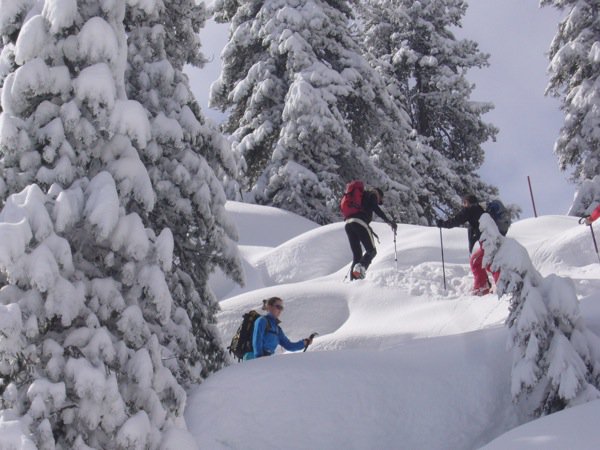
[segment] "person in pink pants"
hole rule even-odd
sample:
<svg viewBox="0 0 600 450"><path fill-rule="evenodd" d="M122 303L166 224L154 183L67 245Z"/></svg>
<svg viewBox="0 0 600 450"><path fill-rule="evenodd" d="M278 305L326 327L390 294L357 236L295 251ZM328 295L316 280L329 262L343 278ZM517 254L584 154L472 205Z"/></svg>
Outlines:
<svg viewBox="0 0 600 450"><path fill-rule="evenodd" d="M490 267L483 267L484 250L479 241L481 234L479 227L479 220L481 216L485 211L478 201L477 197L471 193L463 197L463 208L453 217L446 220L437 220L436 225L441 228L452 228L467 223L468 227L469 251L471 253L470 262L470 266L474 279L472 294L480 296L488 294L492 288L487 275ZM495 283L499 277L499 272L491 272ZM476 243L480 246L473 252Z"/></svg>

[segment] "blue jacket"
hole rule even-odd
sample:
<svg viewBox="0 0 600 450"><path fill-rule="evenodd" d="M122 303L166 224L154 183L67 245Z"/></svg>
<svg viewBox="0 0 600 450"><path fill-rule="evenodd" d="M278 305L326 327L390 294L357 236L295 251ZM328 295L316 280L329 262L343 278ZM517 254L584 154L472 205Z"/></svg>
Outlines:
<svg viewBox="0 0 600 450"><path fill-rule="evenodd" d="M289 351L297 351L304 348L304 339L296 342L291 342L278 325L279 320L269 313L259 318L255 321L253 333L253 349L255 358L272 355L275 351L278 345ZM269 328L267 331L267 320L269 323Z"/></svg>

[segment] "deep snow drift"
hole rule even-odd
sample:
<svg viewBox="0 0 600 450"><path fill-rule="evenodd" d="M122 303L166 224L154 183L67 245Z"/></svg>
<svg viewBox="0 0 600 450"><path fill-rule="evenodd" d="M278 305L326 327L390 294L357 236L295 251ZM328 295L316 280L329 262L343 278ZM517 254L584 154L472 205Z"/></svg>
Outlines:
<svg viewBox="0 0 600 450"><path fill-rule="evenodd" d="M586 416L600 411L598 401L513 428L518 424L510 396L511 353L506 350L507 331L503 323L508 311L508 301L493 295L475 297L468 295L471 285L465 229L443 230L446 288L443 284L439 229L400 224L397 237L397 262L391 229L380 222L373 225L381 240L376 257L365 280L350 283L345 278L351 258L342 222L321 227L303 218L276 209L229 202L227 208L240 229L240 244L247 284L242 289L215 274L211 284L222 302L217 324L226 346L246 310L260 307L261 299L276 295L283 298L286 308L282 316L282 328L293 341L316 331L320 334L306 353L284 354L231 366L213 375L190 394L185 420L201 448L221 449L386 449L390 448L471 449L490 443L490 448L566 448L595 448L600 434ZM508 234L526 247L536 268L544 275L553 273L574 278L582 310L587 325L598 334L600 330L600 269L588 227L580 226L574 217L550 216L516 222Z"/></svg>

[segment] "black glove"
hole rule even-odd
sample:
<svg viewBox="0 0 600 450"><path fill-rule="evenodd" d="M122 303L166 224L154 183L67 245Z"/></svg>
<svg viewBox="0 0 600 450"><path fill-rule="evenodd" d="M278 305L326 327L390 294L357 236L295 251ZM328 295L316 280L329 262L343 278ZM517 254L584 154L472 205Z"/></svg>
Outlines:
<svg viewBox="0 0 600 450"><path fill-rule="evenodd" d="M304 351L305 353L308 347L308 346L312 344L314 337L318 335L318 333L314 332L307 338L303 339L304 345L303 353Z"/></svg>
<svg viewBox="0 0 600 450"><path fill-rule="evenodd" d="M396 232L397 228L397 224L393 221L390 221L389 224L394 232Z"/></svg>
<svg viewBox="0 0 600 450"><path fill-rule="evenodd" d="M445 221L441 220L442 219L437 219L436 222L436 226L439 228L444 228L445 226Z"/></svg>

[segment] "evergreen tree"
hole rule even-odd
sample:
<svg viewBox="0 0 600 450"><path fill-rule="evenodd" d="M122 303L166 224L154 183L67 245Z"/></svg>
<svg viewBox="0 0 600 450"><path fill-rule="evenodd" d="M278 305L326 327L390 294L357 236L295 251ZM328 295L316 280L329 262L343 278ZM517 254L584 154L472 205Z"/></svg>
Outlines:
<svg viewBox="0 0 600 450"><path fill-rule="evenodd" d="M489 139L495 139L497 128L483 122L482 116L492 108L491 104L471 101L470 97L474 87L466 78L467 70L476 67L480 68L487 65L488 56L480 52L475 41L456 39L450 28L460 27L467 5L463 0L425 0L417 2L405 0L364 0L359 7L364 36L364 47L369 59L385 79L396 102L408 113L410 124L422 140L421 151L413 165L424 181L420 185L420 200L425 216L430 223L435 219L437 209L447 210L459 208L461 196L471 191L484 199L496 193L496 189L482 182L476 172L483 162L484 154L481 145Z"/></svg>
<svg viewBox="0 0 600 450"><path fill-rule="evenodd" d="M600 174L590 179L583 179L579 185L572 204L569 209L568 214L583 217L589 216L592 212L600 203Z"/></svg>
<svg viewBox="0 0 600 450"><path fill-rule="evenodd" d="M596 0L541 0L541 5L550 5L562 10L568 10L566 17L562 20L551 45L549 53L550 63L549 67L550 79L546 93L560 98L565 120L555 144L555 150L561 170L572 169L572 180L582 184L585 180L592 181L600 172L600 112L598 106L600 101L600 5ZM569 214L584 215L600 201L600 184L592 191L586 187L585 192L573 205Z"/></svg>
<svg viewBox="0 0 600 450"><path fill-rule="evenodd" d="M389 197L396 199L396 210L405 221L417 221L419 215L412 185L419 182L417 174L410 169L409 156L401 151L396 152L397 170L407 169L404 184L394 181L377 163L389 167L393 145L403 148L407 132L396 132L389 118L397 118L399 130L405 130L402 117L389 115L394 106L388 97L380 78L369 66L349 28L352 14L349 2L328 2L320 0L246 0L241 2L219 2L216 7L217 17L231 19L230 39L222 54L223 68L221 76L211 89L211 103L230 113L223 130L231 134L234 150L241 158L241 183L250 200L286 209L323 223L339 219L338 203L346 181L359 178L388 190Z"/></svg>
<svg viewBox="0 0 600 450"><path fill-rule="evenodd" d="M0 23L4 57L15 62L3 81L0 120L0 153L5 204L0 216L0 270L7 276L0 291L0 334L7 337L0 342L0 416L20 419L36 448L168 448L170 432L181 421L186 395L178 381L181 357L197 346L189 315L172 297L165 275L173 268L173 233L166 227L156 234L146 219L158 201L150 177L139 155L152 153L152 127L143 105L127 98L125 78L127 48L124 24L126 2L88 0L39 2L19 1L2 3ZM204 368L192 362L185 370L197 374ZM149 11L156 2L146 1Z"/></svg>
<svg viewBox="0 0 600 450"><path fill-rule="evenodd" d="M197 33L204 22L206 11L192 0L164 0L161 7L146 11L139 7L129 7L125 21L128 38L128 68L126 75L128 97L139 101L150 114L152 136L142 155L157 195L156 205L148 219L154 229L170 228L174 236L174 270L169 274L168 281L176 303L186 309L192 323L197 347L177 356L183 360L179 371L185 370L186 365L200 361L204 375L221 367L226 359L213 326L217 303L207 284L209 274L218 266L227 274L241 282L242 275L234 242L237 233L225 214L225 193L215 173L233 176L235 169L229 147L223 137L205 121L190 89L187 76L183 72L184 64L204 65ZM184 373L181 378L188 381L195 379L194 374Z"/></svg>
<svg viewBox="0 0 600 450"><path fill-rule="evenodd" d="M569 406L600 398L600 339L586 327L579 309L579 304L572 280L554 275L543 277L535 270L525 249L514 240L500 235L496 224L488 214L484 214L480 220L483 246L485 253L483 265L491 264L491 270L500 270L500 278L497 285L498 296L508 295L510 299L509 315L506 321L510 335L510 344L513 350L513 360L511 389L514 401L521 404L523 416L550 414Z"/></svg>
<svg viewBox="0 0 600 450"><path fill-rule="evenodd" d="M16 0L9 2L3 2L0 9L0 29L4 30L3 38L0 42L0 89L2 86L5 78L14 67L14 46L18 32L21 27L26 15L29 11L33 4L33 0Z"/></svg>

